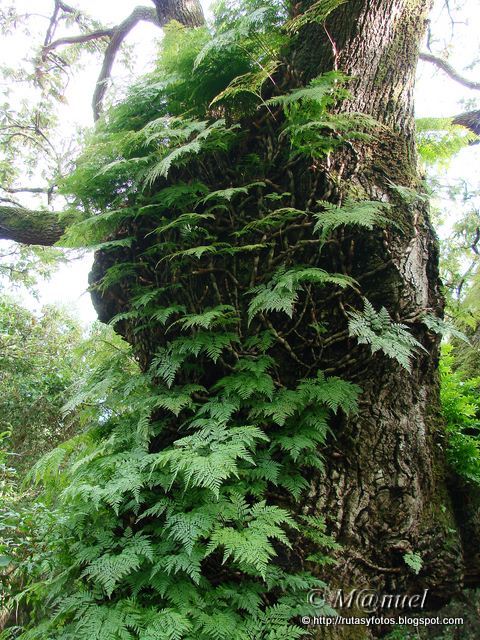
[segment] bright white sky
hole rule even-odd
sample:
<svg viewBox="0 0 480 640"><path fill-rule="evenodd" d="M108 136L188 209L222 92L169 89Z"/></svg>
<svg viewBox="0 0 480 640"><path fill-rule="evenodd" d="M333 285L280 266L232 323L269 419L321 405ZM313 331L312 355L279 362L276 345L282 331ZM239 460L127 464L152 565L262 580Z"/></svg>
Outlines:
<svg viewBox="0 0 480 640"><path fill-rule="evenodd" d="M451 24L442 0L437 0L435 9L431 16L432 30L443 41L431 44L434 52L443 50L449 56L449 60L459 71L479 57L480 45L478 25L480 21L480 6L477 0L467 0L462 24L455 24L455 38L451 41ZM96 318L87 289L87 277L91 262L91 257L75 260L60 268L52 278L41 285L39 303L26 295L24 300L32 307L39 307L43 304L57 302L76 309L76 313L83 323L87 324ZM463 88L427 63L419 63L416 97L417 116L449 116L467 110L459 101L480 98L480 93ZM87 126L91 125L91 97L98 68L97 64L89 64L68 90L68 104L65 109L65 121L62 128L67 134L78 125ZM140 23L129 36L127 42L133 45L136 57L134 73L139 74L149 69L155 57L156 44L161 32L151 24ZM119 22L139 4L138 0L78 0L74 3L105 24L114 24ZM448 180L463 178L478 186L478 168L480 164L480 145L462 151L449 167ZM16 60L32 53L25 50L26 40L10 38L11 42L5 43L0 55L11 65ZM51 0L35 0L35 11L49 16L52 4ZM15 5L18 11L31 11L32 0L16 0ZM125 84L125 75L117 66L114 70L114 83L120 86ZM464 71L466 76L480 81L480 65L476 69ZM209 0L202 0L203 7L208 10ZM7 0L0 0L0 6L10 4ZM454 217L455 211L449 211L448 215Z"/></svg>

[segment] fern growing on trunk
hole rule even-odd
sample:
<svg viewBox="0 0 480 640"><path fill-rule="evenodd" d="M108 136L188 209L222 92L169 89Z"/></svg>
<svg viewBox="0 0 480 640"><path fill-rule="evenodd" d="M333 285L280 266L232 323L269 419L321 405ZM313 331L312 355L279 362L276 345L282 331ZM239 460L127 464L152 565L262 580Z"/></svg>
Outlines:
<svg viewBox="0 0 480 640"><path fill-rule="evenodd" d="M164 38L158 71L133 88L126 100L107 112L63 189L76 196L77 223L67 232L72 244L96 247L111 265L95 288L104 294L116 286L124 302L111 321L135 346L133 353L141 365L133 370L129 351L122 349L85 380L78 402L99 402L104 409L83 436L46 457L32 472L51 497L57 523L43 533L50 546L44 576L27 590L35 608L31 626L18 636L24 640L113 640L267 640L305 637L308 632L299 622L308 609L305 593L324 584L318 577L327 549L338 550L319 517L298 508L299 500L323 467L321 452L333 423L356 411L360 386L322 371L322 353L339 339L348 340L348 319L351 334L407 367L417 343L404 328L366 302L362 315L360 285L345 269L331 270L325 252L352 228L386 225L391 204L352 197L343 203L317 199L301 202L271 179L273 169L287 173L299 163L313 167L353 140L370 140L378 125L372 118L356 114L335 115L331 108L347 97L344 75L331 71L299 89L295 81L279 87L277 69L284 65L282 11L258 9L217 26L212 36L204 28L189 30L171 24ZM351 310L343 313L340 336L324 339L323 310L345 290ZM269 138L244 145L250 114L279 123L274 148ZM312 21L338 5L339 1L312 5ZM302 251L313 246L325 268L311 264ZM295 350L289 342L291 336L301 337Z"/></svg>

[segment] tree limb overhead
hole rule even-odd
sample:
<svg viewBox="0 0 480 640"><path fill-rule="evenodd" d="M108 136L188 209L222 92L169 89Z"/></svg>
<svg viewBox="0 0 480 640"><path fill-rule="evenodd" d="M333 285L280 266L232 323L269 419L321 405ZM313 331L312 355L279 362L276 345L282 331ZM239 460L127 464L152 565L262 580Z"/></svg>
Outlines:
<svg viewBox="0 0 480 640"><path fill-rule="evenodd" d="M13 241L24 244L33 245L52 246L61 238L66 228L66 221L62 220L59 213L44 211L34 211L20 207L8 206L0 206L0 239Z"/></svg>
<svg viewBox="0 0 480 640"><path fill-rule="evenodd" d="M52 50L61 46L73 44L80 44L102 38L107 37L112 37L115 28L109 28L107 29L102 29L94 31L90 33L63 37L53 41L43 47L43 52L47 53Z"/></svg>
<svg viewBox="0 0 480 640"><path fill-rule="evenodd" d="M99 28L73 36L67 36L54 39L54 34L63 12L82 18L81 12L60 0L55 0L54 8L44 42L42 57L44 61L50 59L58 47L84 43L107 38L108 42L99 76L96 84L92 102L95 121L100 115L109 77L116 55L126 36L141 21L146 21L161 27L170 21L175 20L189 27L201 26L205 21L199 0L153 0L154 7L137 6L127 18L117 25L109 28ZM2 197L0 201L9 204L0 204L0 239L14 241L22 244L51 246L58 242L66 230L67 222L60 213L31 210L23 207L13 199ZM52 188L35 187L3 188L6 193L13 194L23 192L51 194ZM86 29L82 21L81 28Z"/></svg>
<svg viewBox="0 0 480 640"><path fill-rule="evenodd" d="M421 60L429 62L436 66L449 76L453 80L470 89L476 90L480 90L480 82L472 81L464 77L451 65L446 61L439 57L429 53L421 53L419 57Z"/></svg>
<svg viewBox="0 0 480 640"><path fill-rule="evenodd" d="M68 45L85 43L104 38L108 38L109 42L105 53L103 63L96 84L93 96L92 103L93 112L95 121L99 118L102 108L102 103L106 92L108 79L110 78L111 72L116 55L123 41L130 31L141 21L147 21L160 26L156 9L142 6L137 6L130 15L119 24L111 28L99 29L89 33L85 33L74 36L68 36L57 39L44 46L43 51L43 56L48 56L49 52L59 47Z"/></svg>
<svg viewBox="0 0 480 640"><path fill-rule="evenodd" d="M135 8L131 14L125 20L112 30L109 43L106 50L99 76L97 80L92 100L92 105L94 120L98 120L102 110L103 101L107 88L108 82L116 55L123 41L128 34L136 25L139 21L148 21L158 26L162 26L158 21L157 12L153 9L139 6Z"/></svg>
<svg viewBox="0 0 480 640"><path fill-rule="evenodd" d="M452 121L454 124L463 126L469 129L478 136L480 133L480 110L474 110L476 111L471 111L460 114L454 117ZM473 144L477 144L476 140Z"/></svg>
<svg viewBox="0 0 480 640"><path fill-rule="evenodd" d="M103 101L114 62L119 49L125 38L140 21L151 22L160 28L172 20L176 20L185 26L192 27L201 26L205 21L199 0L153 0L155 7L137 6L128 17L119 24L111 28L99 29L94 31L73 36L67 36L51 41L46 38L42 53L44 58L48 57L48 54L59 47L75 44L80 44L105 38L109 40L104 56L102 66L96 84L92 100L92 104L94 120L98 120L102 110ZM65 7L57 2L52 21L57 20L59 9ZM52 33L51 26L48 31Z"/></svg>
<svg viewBox="0 0 480 640"><path fill-rule="evenodd" d="M160 26L167 24L170 20L175 20L188 27L197 27L203 25L205 20L202 8L199 0L152 0L156 8L158 19Z"/></svg>

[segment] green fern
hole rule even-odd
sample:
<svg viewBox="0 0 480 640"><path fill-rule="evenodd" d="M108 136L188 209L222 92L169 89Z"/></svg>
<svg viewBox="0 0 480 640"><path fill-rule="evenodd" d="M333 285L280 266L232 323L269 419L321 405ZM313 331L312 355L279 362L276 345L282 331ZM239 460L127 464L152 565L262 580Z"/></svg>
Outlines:
<svg viewBox="0 0 480 640"><path fill-rule="evenodd" d="M451 323L431 314L425 314L422 318L422 322L426 325L429 330L442 336L452 336L468 344L471 344L469 339L463 332L459 330Z"/></svg>
<svg viewBox="0 0 480 640"><path fill-rule="evenodd" d="M188 338L177 338L169 343L169 345L158 352L152 361L151 372L163 379L168 386L171 386L175 378L177 372L185 361L190 357L198 358L201 354L215 362L219 359L223 351L239 340L237 334L232 332L218 333L213 333L201 331Z"/></svg>
<svg viewBox="0 0 480 640"><path fill-rule="evenodd" d="M219 325L224 326L237 321L235 317L231 317L236 315L235 308L230 305L220 305L212 309L206 309L200 314L192 314L186 315L171 325L180 324L183 330L199 327L205 329L210 329Z"/></svg>
<svg viewBox="0 0 480 640"><path fill-rule="evenodd" d="M214 150L226 150L232 142L234 127L226 128L224 120L220 119L211 123L182 121L182 129L162 128L147 138L147 143L158 137L163 140L174 133L174 138L185 139L195 132L195 137L181 146L176 147L166 155L147 172L144 179L146 186L150 185L162 177L167 177L172 166L178 167L183 165L196 155Z"/></svg>
<svg viewBox="0 0 480 640"><path fill-rule="evenodd" d="M204 46L195 59L194 70L196 70L206 63L211 55L220 50L225 50L230 51L238 47L240 43L251 37L258 38L259 34L264 33L269 30L271 36L271 22L275 8L268 6L264 6L241 16L233 27L222 31ZM278 37L267 39L267 48L271 42L275 51L279 41Z"/></svg>
<svg viewBox="0 0 480 640"><path fill-rule="evenodd" d="M311 23L323 23L327 18L335 9L349 1L347 0L318 0L315 2L299 15L289 21L286 25L287 30L293 33L297 33L304 25Z"/></svg>
<svg viewBox="0 0 480 640"><path fill-rule="evenodd" d="M369 344L373 354L380 350L389 357L396 360L403 368L410 370L412 357L419 349L425 350L423 346L410 334L405 325L393 323L386 309L382 307L377 313L368 300L364 300L364 312L349 312L349 333L352 337L356 337L359 344Z"/></svg>
<svg viewBox="0 0 480 640"><path fill-rule="evenodd" d="M279 269L274 275L268 284L259 285L251 290L250 294L254 296L249 305L248 313L250 322L256 314L267 312L282 312L292 317L295 304L298 300L299 292L305 282L321 286L334 285L344 288L353 285L353 280L347 276L339 274L331 274L319 268L306 268L298 267L290 270Z"/></svg>
<svg viewBox="0 0 480 640"><path fill-rule="evenodd" d="M234 427L228 430L222 425L212 423L198 431L193 435L177 440L175 448L153 455L151 459L151 465L152 471L158 467L168 468L172 475L172 483L180 473L184 479L185 487L200 487L210 489L217 498L222 485L226 479L237 475L239 462L243 460L253 464L252 449L257 441L266 440L266 436L255 426Z"/></svg>
<svg viewBox="0 0 480 640"><path fill-rule="evenodd" d="M208 202L212 200L225 200L229 202L236 196L243 194L247 194L250 189L254 187L264 187L266 183L262 182L254 182L244 186L238 187L229 187L225 189L217 190L211 192L206 195L200 202L203 204Z"/></svg>
<svg viewBox="0 0 480 640"><path fill-rule="evenodd" d="M240 95L243 99L253 96L253 107L256 107L263 102L261 93L263 85L269 80L274 83L272 76L279 64L277 61L269 61L257 71L252 71L237 77L232 80L229 85L212 100L209 106L211 107L218 103L223 103L233 101L238 101Z"/></svg>
<svg viewBox="0 0 480 640"><path fill-rule="evenodd" d="M446 165L459 151L478 139L478 136L468 129L462 126L453 124L452 118L424 118L416 120L417 138L417 146L421 157L425 163Z"/></svg>
<svg viewBox="0 0 480 640"><path fill-rule="evenodd" d="M421 570L423 565L423 561L421 556L417 553L413 552L410 552L403 555L403 558L405 562L412 570L415 574L419 574Z"/></svg>
<svg viewBox="0 0 480 640"><path fill-rule="evenodd" d="M382 212L389 210L389 205L385 203L376 201L347 201L340 207L324 201L318 201L317 204L322 206L324 211L314 215L317 221L314 228L314 232L320 232L322 239L326 239L331 232L341 226L357 226L372 230L374 226L389 224L389 220Z"/></svg>
<svg viewBox="0 0 480 640"><path fill-rule="evenodd" d="M312 103L317 105L322 108L322 112L325 112L326 107L334 101L338 91L345 93L340 88L342 83L346 80L345 76L339 72L333 71L324 74L312 80L308 86L292 90L288 93L283 95L273 97L266 101L266 105L270 107L276 106L280 106L288 112L289 108L296 108L301 103L307 104Z"/></svg>

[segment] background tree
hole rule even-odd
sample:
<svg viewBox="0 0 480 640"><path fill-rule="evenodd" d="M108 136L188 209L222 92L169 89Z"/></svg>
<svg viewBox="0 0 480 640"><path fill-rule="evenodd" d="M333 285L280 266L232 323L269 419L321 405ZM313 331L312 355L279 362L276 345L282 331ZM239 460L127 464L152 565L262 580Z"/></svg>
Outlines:
<svg viewBox="0 0 480 640"><path fill-rule="evenodd" d="M16 460L11 461L16 468L28 469L36 459L53 448L60 442L71 436L74 430L74 420L63 415L62 410L67 392L77 374L78 364L75 352L82 338L82 330L69 314L53 307L45 309L43 314L39 317L3 295L0 303L1 363L0 394L1 432L11 432L10 446L16 453Z"/></svg>
<svg viewBox="0 0 480 640"><path fill-rule="evenodd" d="M46 307L41 315L31 312L3 294L0 304L1 399L0 404L0 594L0 631L10 624L15 626L29 622L32 613L27 601L19 603L14 607L6 606L9 599L22 591L33 578L40 580L44 577L49 557L49 535L58 515L54 507L48 505L26 474L40 458L66 441L74 448L85 424L98 423L109 409L101 392L91 393L90 402L78 393L84 377L111 366L112 357L127 348L109 327L93 326L89 336L84 336L82 329L66 311L55 307ZM127 378L132 372L132 367L125 366L123 373Z"/></svg>

